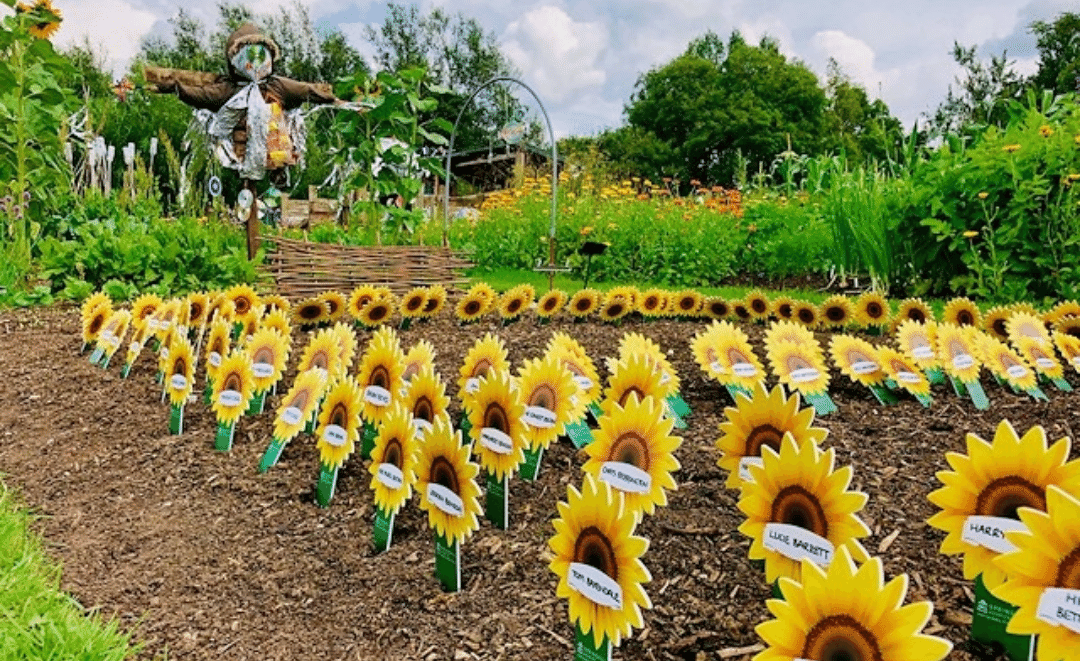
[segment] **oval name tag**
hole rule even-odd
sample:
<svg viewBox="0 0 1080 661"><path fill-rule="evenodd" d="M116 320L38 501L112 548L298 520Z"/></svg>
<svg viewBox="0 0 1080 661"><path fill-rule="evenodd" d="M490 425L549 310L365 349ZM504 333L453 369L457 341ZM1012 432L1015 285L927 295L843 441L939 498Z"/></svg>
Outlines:
<svg viewBox="0 0 1080 661"><path fill-rule="evenodd" d="M281 418L284 423L288 425L296 425L301 421L303 413L301 409L294 406L289 406L281 413Z"/></svg>
<svg viewBox="0 0 1080 661"><path fill-rule="evenodd" d="M422 418L413 418L413 426L415 435L422 438L427 433L433 429L432 423Z"/></svg>
<svg viewBox="0 0 1080 661"><path fill-rule="evenodd" d="M332 446L337 447L341 447L345 445L347 441L347 434L345 429L339 425L330 424L325 427L323 433L323 440Z"/></svg>
<svg viewBox="0 0 1080 661"><path fill-rule="evenodd" d="M253 375L257 378L270 378L274 372L273 364L262 362L253 363L252 369Z"/></svg>
<svg viewBox="0 0 1080 661"><path fill-rule="evenodd" d="M934 353L931 347L926 345L912 347L911 355L916 358L922 360L932 359L934 357Z"/></svg>
<svg viewBox="0 0 1080 661"><path fill-rule="evenodd" d="M1028 374L1028 370L1024 366L1020 365L1013 365L1007 368L1006 372L1010 378L1017 379L1022 378Z"/></svg>
<svg viewBox="0 0 1080 661"><path fill-rule="evenodd" d="M466 380L465 389L466 392L471 394L477 392L479 388L479 379L475 377L472 377Z"/></svg>
<svg viewBox="0 0 1080 661"><path fill-rule="evenodd" d="M480 433L480 441L482 446L493 452L500 454L511 454L514 448L511 437L498 429L489 427L484 427Z"/></svg>
<svg viewBox="0 0 1080 661"><path fill-rule="evenodd" d="M802 383L812 381L819 378L820 374L818 370L814 368L800 368L795 370L791 371L790 376L791 381L795 383Z"/></svg>
<svg viewBox="0 0 1080 661"><path fill-rule="evenodd" d="M220 353L216 352L211 352L208 357L208 361L211 365L215 367L219 367L222 361L222 357Z"/></svg>
<svg viewBox="0 0 1080 661"><path fill-rule="evenodd" d="M463 502L458 495L448 488L437 483L428 483L427 494L427 499L437 508L448 515L456 517L460 517L464 515L464 509Z"/></svg>
<svg viewBox="0 0 1080 661"><path fill-rule="evenodd" d="M915 373L907 371L897 371L896 377L899 382L911 384L917 384L921 382L920 377Z"/></svg>
<svg viewBox="0 0 1080 661"><path fill-rule="evenodd" d="M614 580L598 568L584 563L571 562L567 574L567 582L570 587L594 603L599 605L618 610L622 610L622 593L621 586Z"/></svg>
<svg viewBox="0 0 1080 661"><path fill-rule="evenodd" d="M365 388L364 395L365 401L375 406L382 407L388 406L391 401L391 396L388 390L379 386L370 385Z"/></svg>
<svg viewBox="0 0 1080 661"><path fill-rule="evenodd" d="M1051 369L1055 367L1054 361L1048 358L1044 357L1040 357L1035 360L1037 366L1043 369Z"/></svg>
<svg viewBox="0 0 1080 661"><path fill-rule="evenodd" d="M631 464L621 462L609 461L601 464L600 473L600 479L621 491L632 493L648 493L651 488L651 475Z"/></svg>
<svg viewBox="0 0 1080 661"><path fill-rule="evenodd" d="M394 464L385 462L378 465L376 476L381 483L388 488L394 490L400 489L403 486L404 480L402 471Z"/></svg>
<svg viewBox="0 0 1080 661"><path fill-rule="evenodd" d="M522 419L525 423L537 428L551 428L555 426L556 420L556 416L554 412L543 407L533 406L528 406Z"/></svg>
<svg viewBox="0 0 1080 661"><path fill-rule="evenodd" d="M816 564L824 568L829 566L835 550L833 545L829 540L817 535L811 531L795 525L779 523L766 523L763 534L763 544L766 549L776 552L790 559L797 561L807 558Z"/></svg>
<svg viewBox="0 0 1080 661"><path fill-rule="evenodd" d="M974 515L966 517L962 531L962 540L967 543L989 549L999 553L1008 553L1017 548L1007 540L1005 533L1009 531L1028 531L1027 527L1020 521L1013 519L1001 517Z"/></svg>
<svg viewBox="0 0 1080 661"><path fill-rule="evenodd" d="M218 397L218 402L222 405L228 407L237 407L243 404L242 396L240 392L233 390L223 390Z"/></svg>
<svg viewBox="0 0 1080 661"><path fill-rule="evenodd" d="M869 361L858 361L851 364L852 371L856 374L863 375L872 373L878 371L879 367L876 363Z"/></svg>
<svg viewBox="0 0 1080 661"><path fill-rule="evenodd" d="M759 456L745 456L740 459L738 468L738 472L741 479L745 481L752 482L754 481L750 469L751 466L757 466L763 468L764 464L763 458Z"/></svg>
<svg viewBox="0 0 1080 661"><path fill-rule="evenodd" d="M170 385L172 389L176 391L180 391L184 390L187 386L187 378L182 374L174 374L170 380Z"/></svg>
<svg viewBox="0 0 1080 661"><path fill-rule="evenodd" d="M732 364L732 372L737 376L747 378L756 376L758 371L756 367L752 364L744 362Z"/></svg>
<svg viewBox="0 0 1080 661"><path fill-rule="evenodd" d="M1064 588L1047 588L1041 594L1036 614L1039 619L1052 625L1064 627L1076 633L1080 633L1080 590Z"/></svg>
<svg viewBox="0 0 1080 661"><path fill-rule="evenodd" d="M574 381L578 388L582 391L590 391L593 387L593 381L587 377L583 376L575 376Z"/></svg>
<svg viewBox="0 0 1080 661"><path fill-rule="evenodd" d="M952 362L954 368L958 370L962 370L970 368L974 365L974 359L971 355L964 353L955 355Z"/></svg>
<svg viewBox="0 0 1080 661"><path fill-rule="evenodd" d="M721 374L726 374L727 371L722 364L718 361L712 361L710 365L710 369L714 372Z"/></svg>

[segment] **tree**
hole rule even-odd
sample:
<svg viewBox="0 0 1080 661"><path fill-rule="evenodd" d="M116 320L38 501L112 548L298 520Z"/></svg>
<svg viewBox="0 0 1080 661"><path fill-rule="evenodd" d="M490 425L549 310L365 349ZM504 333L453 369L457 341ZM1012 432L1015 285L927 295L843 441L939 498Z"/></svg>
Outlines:
<svg viewBox="0 0 1080 661"><path fill-rule="evenodd" d="M1065 12L1059 15L1053 22L1035 21L1029 27L1036 36L1040 57L1038 70L1030 82L1040 90L1045 89L1053 90L1057 94L1080 90L1080 13Z"/></svg>
<svg viewBox="0 0 1080 661"><path fill-rule="evenodd" d="M871 158L881 161L895 153L903 140L903 130L899 120L892 116L886 104L880 99L870 101L865 89L845 75L835 60L829 59L826 87L827 104L824 116L823 147L827 150L842 152L855 163Z"/></svg>
<svg viewBox="0 0 1080 661"><path fill-rule="evenodd" d="M952 57L964 70L963 76L955 79L955 88L950 85L946 98L929 119L931 134L937 136L965 133L971 135L980 134L985 127L991 125L1004 125L1008 119L1008 100L1019 100L1023 96L1024 82L1023 77L1015 71L1006 51L993 57L987 62L976 58L975 46L965 47L954 41Z"/></svg>

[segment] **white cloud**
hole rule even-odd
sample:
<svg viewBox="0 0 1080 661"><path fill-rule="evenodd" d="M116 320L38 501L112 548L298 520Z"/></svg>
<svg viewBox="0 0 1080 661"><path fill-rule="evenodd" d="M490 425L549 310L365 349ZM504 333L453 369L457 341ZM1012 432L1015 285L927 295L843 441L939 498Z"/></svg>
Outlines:
<svg viewBox="0 0 1080 661"><path fill-rule="evenodd" d="M835 60L844 74L873 94L884 79L875 69L875 54L872 48L862 40L849 36L840 30L824 30L816 33L812 40L814 47L826 60L830 58Z"/></svg>
<svg viewBox="0 0 1080 661"><path fill-rule="evenodd" d="M545 104L549 101L560 102L578 92L599 87L606 81L606 73L597 63L607 46L608 34L606 26L598 22L576 22L559 7L545 5L530 11L508 25L501 40L501 45L505 53L522 72L524 81L537 90Z"/></svg>
<svg viewBox="0 0 1080 661"><path fill-rule="evenodd" d="M57 45L61 47L84 44L84 38L98 54L104 56L107 68L117 76L123 73L139 50L143 37L147 35L158 18L153 12L138 9L130 2L123 0L98 0L91 3L72 0L58 0L54 4L61 12L64 19L56 38Z"/></svg>

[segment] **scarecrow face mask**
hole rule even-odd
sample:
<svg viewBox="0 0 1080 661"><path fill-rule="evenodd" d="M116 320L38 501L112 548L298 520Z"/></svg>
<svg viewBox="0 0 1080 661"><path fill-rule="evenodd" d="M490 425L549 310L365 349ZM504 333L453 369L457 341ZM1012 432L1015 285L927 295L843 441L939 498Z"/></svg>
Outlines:
<svg viewBox="0 0 1080 661"><path fill-rule="evenodd" d="M250 80L258 82L269 76L272 70L273 61L270 50L262 44L251 44L243 47L233 58L232 63L235 69Z"/></svg>

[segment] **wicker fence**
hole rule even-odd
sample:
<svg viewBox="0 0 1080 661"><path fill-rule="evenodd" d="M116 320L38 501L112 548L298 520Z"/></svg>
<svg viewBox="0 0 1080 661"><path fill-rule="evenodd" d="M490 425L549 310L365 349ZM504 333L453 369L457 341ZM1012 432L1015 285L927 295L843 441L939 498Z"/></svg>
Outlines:
<svg viewBox="0 0 1080 661"><path fill-rule="evenodd" d="M291 299L302 299L330 289L347 293L360 284L367 284L387 286L399 294L418 286L441 284L450 289L465 284L464 270L473 265L461 252L434 246L346 246L318 243L277 237L270 240L277 246L267 254L266 271L274 280L279 293Z"/></svg>

